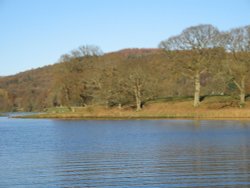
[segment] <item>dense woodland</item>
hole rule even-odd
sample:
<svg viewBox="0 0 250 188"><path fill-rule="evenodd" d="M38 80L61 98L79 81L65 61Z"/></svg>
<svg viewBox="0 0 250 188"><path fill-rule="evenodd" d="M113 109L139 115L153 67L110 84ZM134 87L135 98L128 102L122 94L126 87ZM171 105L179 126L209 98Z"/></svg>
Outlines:
<svg viewBox="0 0 250 188"><path fill-rule="evenodd" d="M20 73L14 76L0 77L0 111L42 111L47 108L54 107L83 107L91 105L104 105L108 107L123 108L133 108L136 110L141 110L147 102L156 101L162 99L193 97L195 107L202 105L202 100L207 96L215 95L220 96L231 96L238 100L237 107L244 107L246 100L249 100L250 88L250 26L233 29L225 32L221 32L212 25L198 25L184 30L180 34L162 41L157 49L127 49L111 53L103 54L100 48L93 46L82 46L68 54L62 55L56 64Z"/></svg>

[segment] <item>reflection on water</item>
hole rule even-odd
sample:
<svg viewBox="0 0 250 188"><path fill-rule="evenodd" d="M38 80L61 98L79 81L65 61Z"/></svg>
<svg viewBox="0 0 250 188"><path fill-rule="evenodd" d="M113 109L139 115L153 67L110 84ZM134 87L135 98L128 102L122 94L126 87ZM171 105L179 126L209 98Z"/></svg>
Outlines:
<svg viewBox="0 0 250 188"><path fill-rule="evenodd" d="M250 187L250 122L224 121L193 121L183 120L119 121L80 121L44 120L32 120L10 119L1 117L0 122L0 187L130 187L231 187Z"/></svg>

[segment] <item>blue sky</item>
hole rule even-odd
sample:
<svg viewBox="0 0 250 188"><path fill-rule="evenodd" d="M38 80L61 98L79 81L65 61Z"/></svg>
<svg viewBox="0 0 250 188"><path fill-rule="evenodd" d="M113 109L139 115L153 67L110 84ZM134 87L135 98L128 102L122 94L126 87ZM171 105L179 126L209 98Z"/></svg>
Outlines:
<svg viewBox="0 0 250 188"><path fill-rule="evenodd" d="M143 0L0 0L0 76L15 74L21 71L46 65L55 63L63 53L67 53L81 45L92 44L100 46L104 52L115 51L125 48L156 48L160 41L179 33L187 27L203 23L207 23L212 24L222 30L227 30L231 28L250 24L250 0Z"/></svg>

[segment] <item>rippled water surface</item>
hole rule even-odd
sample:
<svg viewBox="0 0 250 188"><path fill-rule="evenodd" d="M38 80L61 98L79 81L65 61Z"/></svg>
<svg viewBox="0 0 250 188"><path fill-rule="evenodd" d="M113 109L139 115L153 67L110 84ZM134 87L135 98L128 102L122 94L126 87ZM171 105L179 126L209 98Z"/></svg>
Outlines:
<svg viewBox="0 0 250 188"><path fill-rule="evenodd" d="M250 187L250 122L228 121L208 121L174 120L113 121L49 120L9 119L5 117L0 117L0 187L117 187Z"/></svg>

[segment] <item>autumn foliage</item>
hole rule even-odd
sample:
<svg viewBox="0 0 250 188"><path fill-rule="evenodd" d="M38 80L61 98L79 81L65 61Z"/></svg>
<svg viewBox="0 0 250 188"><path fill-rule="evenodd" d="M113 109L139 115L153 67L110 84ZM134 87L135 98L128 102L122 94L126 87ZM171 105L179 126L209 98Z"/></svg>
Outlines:
<svg viewBox="0 0 250 188"><path fill-rule="evenodd" d="M197 48L177 48L166 45L175 45L172 40L177 40L177 38L171 38L161 43L161 48L151 49L127 49L116 52L103 54L101 50L95 46L83 46L73 51L69 54L64 54L56 64L20 73L12 76L0 77L0 111L42 111L45 109L53 107L88 107L92 105L98 105L107 108L132 108L139 111L153 101L159 101L172 98L198 97L197 104L202 105L204 99L209 96L229 96L234 99L239 101L235 107L244 107L244 102L248 99L250 92L250 51L249 32L249 26L225 32L220 32L216 30L216 41L221 43L213 46L208 42L206 47ZM243 33L248 41L238 41L242 37L236 38ZM237 47L240 45L245 45L243 49ZM178 39L178 43L179 47L183 46ZM199 88L199 94L193 92ZM196 28L192 26L192 32ZM193 42L197 42L195 37Z"/></svg>

